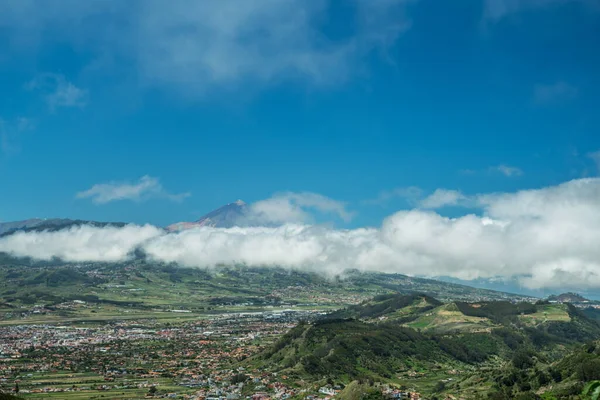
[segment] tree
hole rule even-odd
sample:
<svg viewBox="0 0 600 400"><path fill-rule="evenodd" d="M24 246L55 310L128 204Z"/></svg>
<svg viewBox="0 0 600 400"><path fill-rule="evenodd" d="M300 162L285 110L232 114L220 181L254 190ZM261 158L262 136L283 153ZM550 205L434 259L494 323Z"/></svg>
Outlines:
<svg viewBox="0 0 600 400"><path fill-rule="evenodd" d="M583 381L586 382L594 380L600 380L600 359L589 359L579 364L577 374L578 378Z"/></svg>
<svg viewBox="0 0 600 400"><path fill-rule="evenodd" d="M157 390L156 386L152 386L149 390L149 393L152 395L156 394Z"/></svg>
<svg viewBox="0 0 600 400"><path fill-rule="evenodd" d="M549 371L550 374L554 382L558 383L562 381L562 374L560 370L559 369L551 368Z"/></svg>
<svg viewBox="0 0 600 400"><path fill-rule="evenodd" d="M245 382L248 378L245 374L240 373L232 376L231 381L232 384L236 384Z"/></svg>
<svg viewBox="0 0 600 400"><path fill-rule="evenodd" d="M525 351L519 351L514 354L514 355L512 359L512 364L513 362L514 367L521 370L526 369L534 365L534 362L529 352Z"/></svg>
<svg viewBox="0 0 600 400"><path fill-rule="evenodd" d="M438 381L434 387L433 390L435 393L439 393L445 390L446 388L446 384L442 381Z"/></svg>

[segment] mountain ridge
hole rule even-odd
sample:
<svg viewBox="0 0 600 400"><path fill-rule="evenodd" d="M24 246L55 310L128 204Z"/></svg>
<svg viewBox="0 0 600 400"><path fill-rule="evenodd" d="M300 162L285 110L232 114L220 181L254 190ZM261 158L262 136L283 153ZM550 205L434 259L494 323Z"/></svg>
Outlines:
<svg viewBox="0 0 600 400"><path fill-rule="evenodd" d="M24 220L0 223L0 237L10 235L18 232L45 231L55 231L70 228L74 226L78 226L87 225L97 227L103 227L108 226L121 227L126 225L126 223L118 222L104 222L85 220L62 218L55 218L43 219L35 218Z"/></svg>

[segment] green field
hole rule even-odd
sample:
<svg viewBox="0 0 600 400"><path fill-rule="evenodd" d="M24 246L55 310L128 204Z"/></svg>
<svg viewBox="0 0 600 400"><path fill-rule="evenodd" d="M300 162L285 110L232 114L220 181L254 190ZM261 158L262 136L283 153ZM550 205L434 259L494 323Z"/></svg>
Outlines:
<svg viewBox="0 0 600 400"><path fill-rule="evenodd" d="M572 321L567 309L566 305L560 304L550 304L539 307L539 309L536 313L530 314L525 314L520 316L520 319L528 324L534 325L546 322L554 321L567 322Z"/></svg>
<svg viewBox="0 0 600 400"><path fill-rule="evenodd" d="M488 318L465 315L452 303L443 305L427 312L415 320L405 325L407 326L416 329L440 332L464 331L467 332L489 332L494 325Z"/></svg>

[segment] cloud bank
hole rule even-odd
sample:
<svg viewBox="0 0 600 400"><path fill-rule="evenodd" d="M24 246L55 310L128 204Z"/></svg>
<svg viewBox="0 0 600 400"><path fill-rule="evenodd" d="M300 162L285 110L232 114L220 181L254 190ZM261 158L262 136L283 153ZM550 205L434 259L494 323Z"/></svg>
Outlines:
<svg viewBox="0 0 600 400"><path fill-rule="evenodd" d="M162 230L149 225L143 226L130 225L121 228L113 227L96 228L89 226L81 226L54 232L19 232L0 239L0 251L21 257L30 257L42 260L50 260L57 258L71 262L117 262L129 259L131 252L152 238L162 234Z"/></svg>
<svg viewBox="0 0 600 400"><path fill-rule="evenodd" d="M59 257L67 261L126 261L136 249L142 250L150 260L171 262L190 267L210 267L220 264L242 264L260 266L278 266L335 274L351 268L367 271L393 272L430 277L447 276L463 279L492 278L516 278L530 289L545 288L599 289L600 283L600 177L569 181L557 186L511 193L475 195L483 215L468 214L457 218L448 218L434 212L416 209L397 212L384 220L381 227L342 230L302 224L288 224L278 227L263 227L222 229L205 227L169 234L150 226L128 226L124 228L105 228L83 227L52 233L21 233L0 239L0 250L18 256L28 256L40 259Z"/></svg>

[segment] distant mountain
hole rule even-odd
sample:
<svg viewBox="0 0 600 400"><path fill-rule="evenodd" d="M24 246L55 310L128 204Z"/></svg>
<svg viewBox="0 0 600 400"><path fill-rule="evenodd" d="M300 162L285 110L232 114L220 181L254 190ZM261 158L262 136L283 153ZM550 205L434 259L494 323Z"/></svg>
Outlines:
<svg viewBox="0 0 600 400"><path fill-rule="evenodd" d="M34 227L45 221L42 219L28 219L28 220L8 222L0 223L0 235L10 231L25 229Z"/></svg>
<svg viewBox="0 0 600 400"><path fill-rule="evenodd" d="M577 303L588 302L590 301L586 298L576 293L568 292L569 293L565 293L558 295L552 295L548 297L548 301L554 302L565 303Z"/></svg>
<svg viewBox="0 0 600 400"><path fill-rule="evenodd" d="M175 223L166 227L167 231L179 231L204 226L222 228L230 228L236 226L241 226L246 225L247 206L245 202L241 200L238 200L221 207L203 216L198 220L191 222L181 222Z"/></svg>
<svg viewBox="0 0 600 400"><path fill-rule="evenodd" d="M120 227L126 225L125 223L102 222L81 220L64 219L58 218L51 219L31 219L19 221L0 223L0 236L6 236L21 231L55 231L75 226L88 225L97 227L110 226L116 226Z"/></svg>

